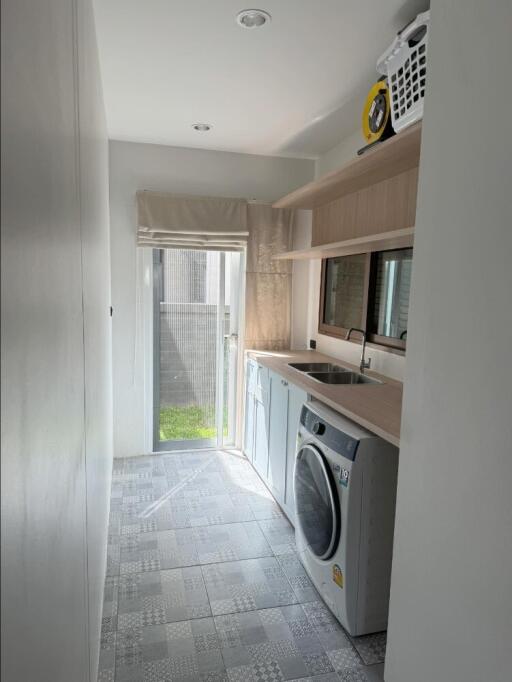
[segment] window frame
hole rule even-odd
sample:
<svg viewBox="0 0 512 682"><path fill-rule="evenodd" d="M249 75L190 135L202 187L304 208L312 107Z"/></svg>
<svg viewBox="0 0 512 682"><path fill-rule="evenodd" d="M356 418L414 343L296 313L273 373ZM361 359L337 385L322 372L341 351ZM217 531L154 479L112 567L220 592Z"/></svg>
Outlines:
<svg viewBox="0 0 512 682"><path fill-rule="evenodd" d="M361 320L361 328L367 330L370 320L370 311L374 308L376 294L375 285L377 270L377 262L378 252L405 250L412 247L406 247L402 249L383 249L379 251L365 253L364 287ZM336 338L345 339L348 329L333 325L328 325L323 321L325 308L326 290L327 260L331 259L322 259L318 323L318 333ZM407 341L379 335L370 331L367 335L367 343L371 346L389 352L405 355ZM350 256L359 254L346 254Z"/></svg>

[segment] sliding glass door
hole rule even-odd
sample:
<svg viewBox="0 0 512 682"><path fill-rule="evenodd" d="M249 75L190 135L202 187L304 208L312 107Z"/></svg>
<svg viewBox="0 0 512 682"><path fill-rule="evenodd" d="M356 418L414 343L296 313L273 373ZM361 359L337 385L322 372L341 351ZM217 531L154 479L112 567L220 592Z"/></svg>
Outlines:
<svg viewBox="0 0 512 682"><path fill-rule="evenodd" d="M243 254L236 252L223 252L177 249L154 249L154 449L162 451L218 447L234 444L236 437L237 392L237 370L239 363L240 287L243 267Z"/></svg>

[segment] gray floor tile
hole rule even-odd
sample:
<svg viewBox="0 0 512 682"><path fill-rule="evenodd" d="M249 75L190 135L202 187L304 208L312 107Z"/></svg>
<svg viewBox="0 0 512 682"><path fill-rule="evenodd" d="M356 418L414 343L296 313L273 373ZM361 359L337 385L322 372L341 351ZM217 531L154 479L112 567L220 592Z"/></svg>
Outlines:
<svg viewBox="0 0 512 682"><path fill-rule="evenodd" d="M296 552L291 552L284 554L279 554L277 558L295 593L299 602L304 603L316 601L321 601L321 597L313 585L306 572Z"/></svg>
<svg viewBox="0 0 512 682"><path fill-rule="evenodd" d="M120 629L118 633L118 642L116 654L116 679L125 680L139 680L159 682L163 680L178 680L185 679L196 680L225 679L226 675L224 662L221 653L217 632L212 618L202 619L135 628Z"/></svg>
<svg viewBox="0 0 512 682"><path fill-rule="evenodd" d="M134 573L235 560L271 556L273 552L256 522L247 522L199 527L121 536L120 545L120 574Z"/></svg>
<svg viewBox="0 0 512 682"><path fill-rule="evenodd" d="M336 679L334 666L331 653L326 650L300 605L287 606L227 615L215 616L214 619L229 680L294 680L302 678L322 679L324 675L330 675L332 680Z"/></svg>
<svg viewBox="0 0 512 682"><path fill-rule="evenodd" d="M105 587L99 682L267 682L281 680L302 682L376 682L383 677L382 665L363 665L383 660L386 645L383 633L352 639L348 636L319 597L296 554L294 530L246 459L233 453L202 451L115 460L113 473L108 553L108 575Z"/></svg>
<svg viewBox="0 0 512 682"><path fill-rule="evenodd" d="M286 605L296 603L297 599L275 556L256 559L216 564L204 566L202 570L213 614L218 615Z"/></svg>
<svg viewBox="0 0 512 682"><path fill-rule="evenodd" d="M143 533L154 532L158 530L157 524L155 518L142 518L136 514L136 516L129 514L131 515L123 515L123 519L120 528L120 535L135 535Z"/></svg>
<svg viewBox="0 0 512 682"><path fill-rule="evenodd" d="M368 682L384 682L384 663L382 663L364 667L364 671Z"/></svg>
<svg viewBox="0 0 512 682"><path fill-rule="evenodd" d="M206 617L211 615L211 610L200 567L192 567L123 575L120 579L119 586L119 607L118 618L119 628L161 624L165 623Z"/></svg>
<svg viewBox="0 0 512 682"><path fill-rule="evenodd" d="M330 660L334 668L338 673L342 673L348 670L359 669L363 667L363 664L357 652L352 648L347 647L342 649L330 650L327 653Z"/></svg>
<svg viewBox="0 0 512 682"><path fill-rule="evenodd" d="M296 547L295 540L295 533L293 527L283 515L282 517L268 520L258 521L260 527L275 555L288 554L294 551Z"/></svg>
<svg viewBox="0 0 512 682"><path fill-rule="evenodd" d="M220 493L197 499L181 498L168 500L155 511L154 518L158 530L162 530L241 522L254 521L255 517L247 501L235 504L228 493Z"/></svg>
<svg viewBox="0 0 512 682"><path fill-rule="evenodd" d="M272 555L272 550L258 526L258 522L247 522L198 528L194 530L194 539L198 548L199 564L206 564L215 562L263 557Z"/></svg>
<svg viewBox="0 0 512 682"><path fill-rule="evenodd" d="M387 636L387 632L378 633L351 638L353 644L357 650L365 664L370 665L384 662L386 650Z"/></svg>
<svg viewBox="0 0 512 682"><path fill-rule="evenodd" d="M283 513L277 504L273 499L269 491L265 489L264 491L256 492L245 491L242 493L232 493L231 498L234 504L239 508L248 505L252 512L255 520L268 520L276 518L283 518Z"/></svg>
<svg viewBox="0 0 512 682"><path fill-rule="evenodd" d="M351 642L347 634L328 608L321 600L303 604L303 608L307 616L309 622L327 650L330 651L335 651L347 649L353 649Z"/></svg>
<svg viewBox="0 0 512 682"><path fill-rule="evenodd" d="M351 668L353 669L348 669L338 672L338 679L342 682L370 682L370 678L369 678L365 669L363 668Z"/></svg>
<svg viewBox="0 0 512 682"><path fill-rule="evenodd" d="M300 678L289 681L292 682L339 682L339 676L335 673L327 673L325 674L317 675L308 677Z"/></svg>
<svg viewBox="0 0 512 682"><path fill-rule="evenodd" d="M102 620L102 633L117 630L118 597L118 592L119 580L118 576L111 576L107 575L105 581Z"/></svg>
<svg viewBox="0 0 512 682"><path fill-rule="evenodd" d="M103 675L103 678L107 679L114 674L115 666L115 659L116 641L117 635L116 631L107 631L109 632L102 631L101 637L100 648L98 673Z"/></svg>

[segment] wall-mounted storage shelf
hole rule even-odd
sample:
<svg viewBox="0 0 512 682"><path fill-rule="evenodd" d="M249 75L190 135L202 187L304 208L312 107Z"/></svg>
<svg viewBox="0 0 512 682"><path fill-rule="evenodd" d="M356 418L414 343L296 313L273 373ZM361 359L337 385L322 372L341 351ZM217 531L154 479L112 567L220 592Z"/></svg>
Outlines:
<svg viewBox="0 0 512 682"><path fill-rule="evenodd" d="M298 189L275 202L273 206L277 208L290 208L313 209L337 199L398 175L419 165L421 138L421 121L370 149L362 155L350 161L342 168L332 172Z"/></svg>
<svg viewBox="0 0 512 682"><path fill-rule="evenodd" d="M376 235L366 236L308 248L303 250L298 250L286 252L273 256L274 259L295 260L320 258L321 259L377 251L411 247L413 246L414 236L414 228L410 227L397 230L385 232Z"/></svg>

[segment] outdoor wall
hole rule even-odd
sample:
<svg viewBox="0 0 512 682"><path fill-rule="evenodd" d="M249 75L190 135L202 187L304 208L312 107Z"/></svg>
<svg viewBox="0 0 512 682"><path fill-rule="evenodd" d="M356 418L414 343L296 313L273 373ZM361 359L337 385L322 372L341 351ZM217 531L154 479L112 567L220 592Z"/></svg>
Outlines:
<svg viewBox="0 0 512 682"><path fill-rule="evenodd" d="M114 452L116 457L138 455L152 450L152 431L148 426L152 397L150 362L152 345L148 330L151 317L151 260L136 247L135 191L142 189L189 194L236 197L271 201L311 180L314 173L314 161L178 148L146 144L110 141L110 176L112 296L114 309L113 326Z"/></svg>
<svg viewBox="0 0 512 682"><path fill-rule="evenodd" d="M161 303L160 310L160 403L162 407L177 405L180 406L195 405L215 407L216 367L217 305L196 303L183 304L177 303L172 304ZM224 328L228 328L228 314ZM201 339L200 345L196 342Z"/></svg>
<svg viewBox="0 0 512 682"><path fill-rule="evenodd" d="M509 359L512 336L512 265L510 139L504 134L503 113L512 107L510 84L512 5L508 0L433 0L427 74L427 93L423 131L401 443L385 682L509 682L512 676L510 649L512 626L512 371ZM462 117L460 106L471 90L474 94Z"/></svg>
<svg viewBox="0 0 512 682"><path fill-rule="evenodd" d="M102 596L106 564L106 541L112 456L109 240L108 229L108 153L92 11L90 0L49 0L41 4L26 0L2 1L2 447L2 644L1 677L4 682L93 682L96 678L100 638Z"/></svg>

